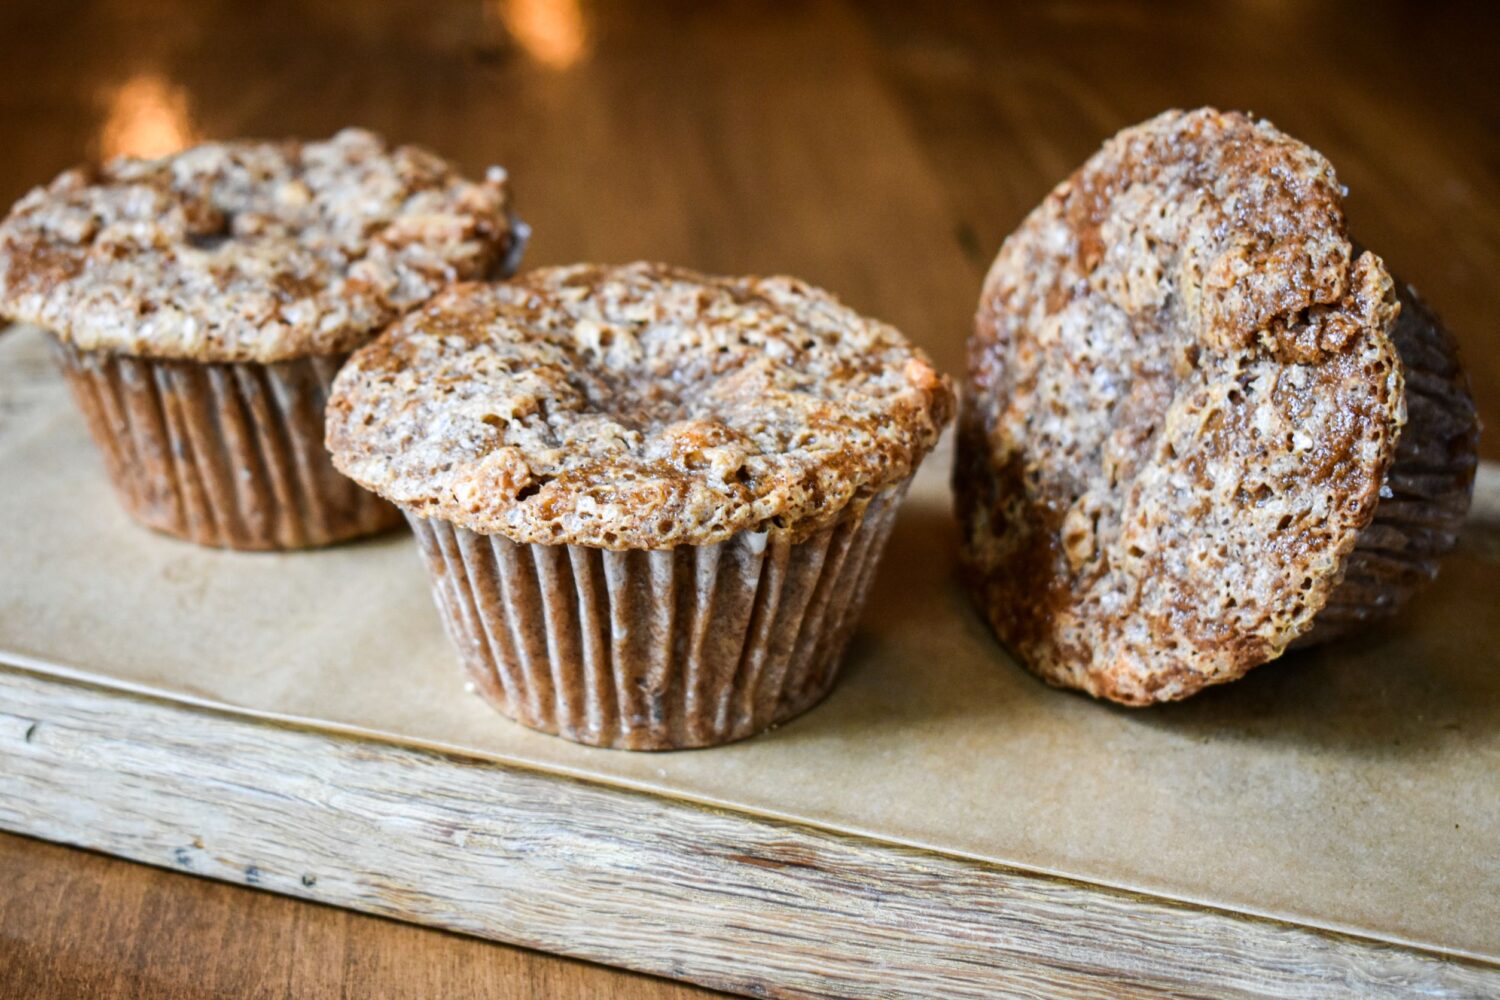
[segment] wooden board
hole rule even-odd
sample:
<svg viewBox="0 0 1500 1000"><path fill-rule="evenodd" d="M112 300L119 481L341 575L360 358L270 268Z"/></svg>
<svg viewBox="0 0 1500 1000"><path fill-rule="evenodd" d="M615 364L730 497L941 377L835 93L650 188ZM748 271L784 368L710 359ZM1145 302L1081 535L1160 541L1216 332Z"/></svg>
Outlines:
<svg viewBox="0 0 1500 1000"><path fill-rule="evenodd" d="M82 432L31 331L0 340L0 508L9 571L0 592L0 774L0 827L222 879L742 992L788 995L973 995L1052 987L1117 996L1123 989L1366 996L1419 988L1452 995L1500 990L1491 923L1499 808L1493 786L1495 679L1467 642L1443 645L1466 592L1483 608L1500 570L1486 559L1458 559L1437 595L1375 641L1295 659L1198 701L1208 712L1128 713L1040 687L1003 658L950 583L941 466L923 474L890 558L908 572L879 586L844 683L828 704L774 733L730 748L667 756L594 751L521 730L466 697L405 536L310 555L248 556L204 551L139 531L114 509ZM1181 841L1137 862L1134 827L1170 831ZM1317 892L1281 870L1309 862L1335 866ZM1283 744L1277 720L1337 746ZM1223 866L1202 861L1201 842L1240 845ZM1298 843L1307 823L1323 823L1329 844ZM1126 795L1093 783L1102 765ZM1317 727L1294 706L1311 698ZM1267 832L1242 829L1251 814Z"/></svg>
<svg viewBox="0 0 1500 1000"><path fill-rule="evenodd" d="M0 831L0 975L0 995L42 1000L141 996L153 1000L203 1000L207 998L281 997L299 1000L478 998L485 1000L710 1000L723 994L698 986L278 894Z"/></svg>
<svg viewBox="0 0 1500 1000"><path fill-rule="evenodd" d="M215 878L755 995L927 996L980 997L1031 992L1106 997L1160 995L1373 996L1480 996L1500 988L1497 968L1372 942L805 828L467 758L255 721L0 669L0 826Z"/></svg>

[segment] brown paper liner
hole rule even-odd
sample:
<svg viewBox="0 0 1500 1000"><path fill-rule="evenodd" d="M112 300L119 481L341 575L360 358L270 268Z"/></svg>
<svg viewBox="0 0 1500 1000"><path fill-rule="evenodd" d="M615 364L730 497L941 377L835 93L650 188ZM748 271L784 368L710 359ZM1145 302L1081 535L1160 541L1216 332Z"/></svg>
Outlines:
<svg viewBox="0 0 1500 1000"><path fill-rule="evenodd" d="M1469 386L1452 337L1413 289L1397 281L1401 313L1392 335L1402 364L1408 417L1372 523L1360 533L1354 552L1346 560L1344 578L1315 619L1313 629L1295 644L1302 647L1341 636L1396 613L1421 586L1437 576L1439 558L1455 546L1471 501L1476 468L1479 425Z"/></svg>
<svg viewBox="0 0 1500 1000"><path fill-rule="evenodd" d="M792 542L744 532L716 545L658 550L613 551L579 546L524 544L455 527L447 522L409 517L431 573L436 600L447 629L478 692L499 711L529 727L595 746L637 750L662 750L718 745L750 736L809 709L830 690L905 490L905 485L884 492L803 541Z"/></svg>
<svg viewBox="0 0 1500 1000"><path fill-rule="evenodd" d="M326 545L394 527L401 520L398 510L336 472L324 445L324 410L328 387L347 355L307 358L268 364L244 363L218 364L148 359L105 351L82 351L53 337L57 355L122 505L136 520L153 529L206 546L253 550L296 549Z"/></svg>

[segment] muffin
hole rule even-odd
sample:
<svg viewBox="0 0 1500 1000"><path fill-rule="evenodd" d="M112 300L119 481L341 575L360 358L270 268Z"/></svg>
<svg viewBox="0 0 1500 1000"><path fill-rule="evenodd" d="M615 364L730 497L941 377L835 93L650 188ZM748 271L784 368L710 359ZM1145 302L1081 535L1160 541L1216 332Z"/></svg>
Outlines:
<svg viewBox="0 0 1500 1000"><path fill-rule="evenodd" d="M399 524L399 513L336 473L323 446L323 413L332 377L353 348L448 284L513 269L525 229L510 219L505 174L495 169L481 182L466 181L447 162L417 147L393 148L371 133L347 129L326 142L212 142L160 160L116 159L100 167L70 170L24 197L0 226L0 314L52 331L57 355L123 506L141 524L200 544L240 549L288 549L325 545Z"/></svg>
<svg viewBox="0 0 1500 1000"><path fill-rule="evenodd" d="M1378 257L1353 246L1346 232L1340 185L1325 158L1264 122L1207 109L1165 114L1119 134L1043 202L1006 241L986 280L969 350L969 375L961 407L954 493L964 532L964 564L975 598L1000 638L1029 669L1050 683L1134 706L1180 699L1274 659L1289 647L1348 631L1394 612L1453 545L1469 501L1476 461L1477 420L1451 339L1413 293L1397 286Z"/></svg>
<svg viewBox="0 0 1500 1000"><path fill-rule="evenodd" d="M581 266L534 271L508 283L459 285L443 293L355 353L335 381L328 412L328 445L339 470L404 510L421 545L443 619L477 691L504 714L531 727L595 746L655 750L714 745L746 737L808 709L828 692L907 484L953 411L950 384L894 328L855 314L828 294L790 278L715 278L656 264Z"/></svg>

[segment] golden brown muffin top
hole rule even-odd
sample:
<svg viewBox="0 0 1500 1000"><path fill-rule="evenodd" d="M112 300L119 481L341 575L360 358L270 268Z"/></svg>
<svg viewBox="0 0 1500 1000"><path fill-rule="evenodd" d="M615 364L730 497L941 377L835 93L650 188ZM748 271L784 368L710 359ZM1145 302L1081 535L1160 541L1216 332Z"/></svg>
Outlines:
<svg viewBox="0 0 1500 1000"><path fill-rule="evenodd" d="M97 168L73 168L20 200L0 227L0 314L45 327L84 350L107 349L143 356L212 362L269 361L348 352L398 316L455 281L485 277L520 245L510 220L505 172L495 167L482 182L469 182L438 156L414 146L391 148L370 132L347 128L325 142L212 142L160 159L117 158Z"/></svg>
<svg viewBox="0 0 1500 1000"><path fill-rule="evenodd" d="M537 270L507 283L457 285L403 319L352 358L335 381L328 412L328 444L340 471L411 512L524 543L565 543L615 549L652 549L716 543L742 530L802 534L830 521L846 507L910 476L952 413L951 384L893 327L855 314L827 293L791 278L719 278L655 264L639 263L621 267L581 266Z"/></svg>
<svg viewBox="0 0 1500 1000"><path fill-rule="evenodd" d="M1118 134L1042 203L1005 242L986 282L973 335L955 482L966 529L966 559L999 636L1048 681L1134 704L1180 698L1274 658L1307 629L1342 576L1343 561L1372 517L1405 415L1402 372L1389 334L1398 309L1391 280L1378 257L1356 254L1346 234L1340 185L1325 158L1264 122L1206 109L1170 112Z"/></svg>

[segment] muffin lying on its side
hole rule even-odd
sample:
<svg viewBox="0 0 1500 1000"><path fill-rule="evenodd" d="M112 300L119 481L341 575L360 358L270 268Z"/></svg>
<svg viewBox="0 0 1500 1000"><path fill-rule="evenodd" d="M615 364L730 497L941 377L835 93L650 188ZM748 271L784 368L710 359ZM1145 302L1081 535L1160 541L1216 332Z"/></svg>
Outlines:
<svg viewBox="0 0 1500 1000"><path fill-rule="evenodd" d="M986 280L970 350L970 375L962 406L954 489L965 532L965 562L979 603L999 635L1028 667L1049 682L1132 705L1180 699L1276 657L1297 639L1311 641L1393 611L1454 541L1472 490L1477 429L1473 407L1449 338L1410 294L1399 292L1379 258L1356 250L1345 232L1340 186L1324 157L1260 121L1208 109L1167 114L1121 133L1045 200L1006 241Z"/></svg>
<svg viewBox="0 0 1500 1000"><path fill-rule="evenodd" d="M524 229L511 223L503 171L472 183L435 155L414 147L389 148L373 134L346 129L328 142L213 142L159 160L117 159L99 168L73 169L23 198L0 227L0 314L47 328L121 502L136 519L154 529L207 545L246 549L297 548L327 544L396 525L400 514L334 472L321 440L327 386L349 351L448 284L512 269Z"/></svg>
<svg viewBox="0 0 1500 1000"><path fill-rule="evenodd" d="M405 510L422 545L448 631L480 692L498 709L529 726L595 745L639 750L715 745L751 735L808 708L829 690L906 485L952 413L950 384L895 329L853 313L827 294L791 279L714 278L656 265L541 269L508 283L459 285L399 322L351 360L336 380L328 411L328 445L340 470Z"/></svg>

